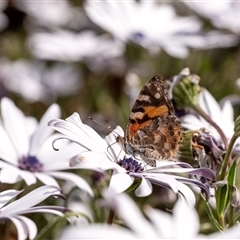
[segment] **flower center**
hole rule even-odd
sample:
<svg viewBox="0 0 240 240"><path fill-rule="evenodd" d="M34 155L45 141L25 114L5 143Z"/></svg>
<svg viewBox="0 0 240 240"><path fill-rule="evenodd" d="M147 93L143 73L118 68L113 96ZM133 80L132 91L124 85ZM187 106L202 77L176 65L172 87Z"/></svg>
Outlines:
<svg viewBox="0 0 240 240"><path fill-rule="evenodd" d="M118 164L122 167L126 169L128 173L131 172L135 172L140 173L144 171L144 168L142 167L142 163L139 163L131 157L129 158L124 157L124 159L119 161Z"/></svg>
<svg viewBox="0 0 240 240"><path fill-rule="evenodd" d="M35 157L37 156L32 156L28 155L27 157L24 157L18 161L19 167L20 169L25 170L32 172L42 172L43 170L43 164L39 162L39 160Z"/></svg>
<svg viewBox="0 0 240 240"><path fill-rule="evenodd" d="M131 37L131 40L135 41L133 42L141 43L145 38L144 34L140 32L139 32L135 31L137 32L132 33L130 39Z"/></svg>

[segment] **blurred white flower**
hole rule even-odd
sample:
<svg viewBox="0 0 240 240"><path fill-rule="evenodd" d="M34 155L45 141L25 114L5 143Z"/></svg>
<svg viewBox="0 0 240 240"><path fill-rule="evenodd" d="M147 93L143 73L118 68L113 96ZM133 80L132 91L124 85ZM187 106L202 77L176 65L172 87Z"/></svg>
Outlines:
<svg viewBox="0 0 240 240"><path fill-rule="evenodd" d="M33 207L37 204L41 202L47 198L51 196L60 196L58 197L64 196L60 192L60 188L53 186L42 186L30 192L24 196L16 200L9 203L14 198L23 192L11 189L0 193L0 220L3 221L11 220L16 227L18 234L17 240L34 239L37 234L37 228L34 222L30 219L25 216L21 216L22 214L35 213L50 213L55 214L60 216L64 216L64 212L68 211L66 208L58 206L41 206Z"/></svg>
<svg viewBox="0 0 240 240"><path fill-rule="evenodd" d="M18 7L22 11L26 13L29 17L29 22L34 23L41 26L49 27L49 28L61 26L65 26L74 27L81 24L81 21L85 19L79 8L72 6L69 1L65 0L57 1L44 1L32 0L30 1L18 1L14 2L16 7Z"/></svg>
<svg viewBox="0 0 240 240"><path fill-rule="evenodd" d="M69 31L59 30L53 33L41 32L33 34L28 40L28 46L32 54L36 57L40 59L48 60L69 61L82 61L84 60L88 63L100 61L109 61L113 58L121 56L124 50L124 45L117 41L112 40L106 35L98 36L93 33L94 32L88 31L80 33L76 33Z"/></svg>
<svg viewBox="0 0 240 240"><path fill-rule="evenodd" d="M71 181L79 188L87 192L92 196L93 194L92 190L89 185L84 179L77 175L69 172L64 172L60 170L69 170L68 161L73 153L77 153L78 149L75 145L65 141L63 143L62 150L58 152L54 151L52 147L52 141L59 135L53 134L53 129L46 126L49 120L60 116L60 107L56 104L51 105L38 123L36 119L31 117L26 117L14 104L9 98L3 98L1 101L1 111L2 123L0 126L0 167L1 171L0 178L0 182L12 184L24 180L28 186L29 185L36 183L37 179L46 185L53 185L58 186L57 181L53 178L58 178L67 181Z"/></svg>
<svg viewBox="0 0 240 240"><path fill-rule="evenodd" d="M0 75L1 81L8 90L19 94L28 101L33 102L38 101L50 103L48 102L53 102L58 97L70 95L76 93L79 89L81 85L81 80L79 70L72 65L68 64L61 63L57 63L47 68L46 63L42 62L25 60L20 60L13 62L9 61L6 59L1 59L0 64Z"/></svg>
<svg viewBox="0 0 240 240"><path fill-rule="evenodd" d="M80 226L80 225L66 227L61 233L58 239L80 239L84 238L95 239L112 239L116 237L124 239L124 237L127 239L197 239L238 239L240 236L240 228L238 225L230 229L227 229L224 233L220 232L208 235L207 236L199 234L199 230L200 224L198 215L195 209L188 206L184 201L180 200L177 201L171 214L149 207L145 208L144 214L150 219L148 221L133 200L125 194L118 194L120 195L106 196L107 204L110 207L114 208L118 216L127 227L125 228L115 225L98 224L84 225Z"/></svg>
<svg viewBox="0 0 240 240"><path fill-rule="evenodd" d="M126 93L128 97L129 100L130 98L129 105L132 106L133 106L134 102L135 102L137 97L139 93L141 88L140 89L141 83L140 78L135 72L131 71L129 71L126 75L125 80L126 84L125 85L124 90Z"/></svg>
<svg viewBox="0 0 240 240"><path fill-rule="evenodd" d="M157 161L157 167L150 167L146 170L141 166L142 162L135 160L131 157L127 157L120 145L116 141L116 135L123 136L123 131L119 126L104 139L97 134L92 128L87 125L83 124L78 114L75 113L65 120L58 119L49 121L49 125L54 129L65 135L65 138L79 144L79 153L70 159L70 166L74 168L85 169L89 169L102 172L109 169L113 170L109 186L109 191L115 192L115 194L121 193L130 187L136 178L142 181L135 191L135 194L140 197L151 195L152 189L152 184L154 184L173 190L178 196L186 199L190 205L195 205L195 198L193 192L186 184L194 185L201 188L206 195L207 200L209 197L209 192L207 187L203 184L195 179L187 178L188 175L200 175L212 179L214 178L213 173L208 169L194 169L188 164L179 162L163 161ZM187 175L186 177L178 176L179 173Z"/></svg>
<svg viewBox="0 0 240 240"><path fill-rule="evenodd" d="M195 17L179 17L177 16L173 7L166 4L159 4L154 1L111 1L87 1L85 5L85 9L88 15L93 22L109 32L118 39L122 40L124 42L132 41L150 50L155 51L161 48L165 50L171 56L179 58L184 58L188 56L189 52L188 48L204 48L224 46L228 46L236 42L235 37L230 35L208 34L201 34L201 22Z"/></svg>
<svg viewBox="0 0 240 240"><path fill-rule="evenodd" d="M238 1L228 1L224 0L212 1L192 1L182 0L185 4L198 13L204 17L210 19L213 25L218 28L223 28L231 31L236 34L240 34L240 21L238 21L238 18L240 14L240 2Z"/></svg>

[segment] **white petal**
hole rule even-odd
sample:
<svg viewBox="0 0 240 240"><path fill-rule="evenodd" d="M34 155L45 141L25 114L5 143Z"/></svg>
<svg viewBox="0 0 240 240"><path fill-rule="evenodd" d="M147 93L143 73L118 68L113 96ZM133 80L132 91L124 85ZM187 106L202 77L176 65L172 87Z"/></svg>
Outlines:
<svg viewBox="0 0 240 240"><path fill-rule="evenodd" d="M134 178L129 176L129 175L125 173L126 174L122 173L124 174L113 174L110 181L109 186L109 191L114 193L115 194L121 193L125 191L128 187L130 187L134 180Z"/></svg>
<svg viewBox="0 0 240 240"><path fill-rule="evenodd" d="M23 170L19 170L19 174L21 178L25 181L28 186L29 186L36 183L36 178L34 174L34 173L27 171Z"/></svg>
<svg viewBox="0 0 240 240"><path fill-rule="evenodd" d="M225 101L223 106L222 107L222 111L225 117L226 116L229 120L229 122L232 122L233 124L234 120L234 110L232 104L231 105L230 101Z"/></svg>
<svg viewBox="0 0 240 240"><path fill-rule="evenodd" d="M59 134L53 134L45 140L43 144L40 147L38 152L36 156L39 160L44 166L44 170L54 170L69 169L69 160L75 155L81 151L81 146L80 146L75 143L63 139L57 142L58 143L57 147L55 144L55 146L58 150L59 151L54 150L52 144L54 139L61 136L63 136Z"/></svg>
<svg viewBox="0 0 240 240"><path fill-rule="evenodd" d="M146 173L148 172L144 173L145 178L149 179L152 182L161 186L167 186L172 189L175 193L178 193L178 181L174 178L175 177L170 175L164 174L159 173L157 174Z"/></svg>
<svg viewBox="0 0 240 240"><path fill-rule="evenodd" d="M101 153L97 153L88 151L89 152L86 152L80 153L72 157L69 162L69 166L74 168L87 169L97 170L99 171L101 170L101 166L103 161L106 161L106 157L105 155ZM110 162L109 160L108 162Z"/></svg>
<svg viewBox="0 0 240 240"><path fill-rule="evenodd" d="M53 119L55 118L59 118L61 113L60 112L60 107L56 104L52 104L45 113L42 117L39 123L37 130L32 137L30 153L28 154L32 155L36 155L38 150L44 142L47 137L53 132L53 130L52 128L47 126L48 122Z"/></svg>
<svg viewBox="0 0 240 240"><path fill-rule="evenodd" d="M59 188L52 186L42 186L32 191L23 197L9 204L1 209L1 215L17 214L18 213L23 212L29 208L41 202L50 196L54 194L60 193L59 192Z"/></svg>
<svg viewBox="0 0 240 240"><path fill-rule="evenodd" d="M196 212L193 208L186 204L186 202L179 199L175 205L174 207L173 214L173 218L174 222L171 223L176 227L174 231L176 235L172 237L176 237L180 239L191 239L196 237L198 233L200 224L199 225L199 221L198 216ZM183 222L183 216L187 216L184 220Z"/></svg>
<svg viewBox="0 0 240 240"><path fill-rule="evenodd" d="M20 173L21 170L15 167L11 166L11 165L4 162L0 161L0 166L2 169L0 171L0 182L4 183L8 183L11 184L19 182L21 180Z"/></svg>
<svg viewBox="0 0 240 240"><path fill-rule="evenodd" d="M135 191L135 195L139 197L144 197L150 195L152 192L152 186L151 182L147 179L146 180L143 176L142 179L141 183L137 189Z"/></svg>
<svg viewBox="0 0 240 240"><path fill-rule="evenodd" d="M35 175L42 183L46 185L50 185L54 186L59 187L59 186L58 182L52 177L48 175L51 175L47 173L42 172L44 173L39 172L38 174L36 171Z"/></svg>
<svg viewBox="0 0 240 240"><path fill-rule="evenodd" d="M0 158L5 160L15 165L19 164L18 163L18 157L17 152L4 128L0 125Z"/></svg>
<svg viewBox="0 0 240 240"><path fill-rule="evenodd" d="M57 178L63 179L64 180L73 182L76 186L85 191L91 196L95 196L94 195L92 188L90 186L84 179L77 175L73 173L67 172L49 172L49 174Z"/></svg>
<svg viewBox="0 0 240 240"><path fill-rule="evenodd" d="M8 133L10 138L16 149L18 153L19 157L26 156L27 156L29 149L29 143L27 126L26 122L26 118L20 109L18 109L15 105L12 100L9 99L4 97L1 101L1 106L2 116L5 128Z"/></svg>
<svg viewBox="0 0 240 240"><path fill-rule="evenodd" d="M164 46L164 50L171 56L173 57L182 59L187 57L189 55L189 51L187 47L186 46L174 45L176 46L172 45L172 46L167 45L169 46Z"/></svg>
<svg viewBox="0 0 240 240"><path fill-rule="evenodd" d="M49 126L53 127L55 130L65 135L70 139L75 142L78 143L83 146L88 150L94 151L103 152L107 149L107 145L105 141L101 138L99 134L96 133L93 129L88 126L81 123L79 119L80 119L79 114L75 113L74 113L65 121L60 119L56 120L53 120L49 122Z"/></svg>
<svg viewBox="0 0 240 240"><path fill-rule="evenodd" d="M178 189L179 193L178 196L183 198L181 199L183 200L187 203L188 203L189 206L193 208L196 202L195 196L192 190L186 185L180 182L178 182Z"/></svg>
<svg viewBox="0 0 240 240"><path fill-rule="evenodd" d="M201 119L193 115L188 114L186 115L181 117L182 124L184 128L192 130L197 130L203 127L203 126L209 130L211 129L210 124L209 124L205 122Z"/></svg>
<svg viewBox="0 0 240 240"><path fill-rule="evenodd" d="M152 227L150 223L146 220L136 204L135 203L128 195L124 194L121 194L113 196L112 202L116 205L117 212L120 217L126 224L129 227L142 238L150 239L153 238L157 238L155 231Z"/></svg>
<svg viewBox="0 0 240 240"><path fill-rule="evenodd" d="M7 190L0 193L0 208L1 208L8 202L22 192L24 190L19 191L11 189L12 190Z"/></svg>
<svg viewBox="0 0 240 240"><path fill-rule="evenodd" d="M200 94L199 100L199 104L204 111L212 118L215 119L217 119L220 120L217 118L221 117L221 109L218 103L208 90L204 89L203 88Z"/></svg>
<svg viewBox="0 0 240 240"><path fill-rule="evenodd" d="M31 213L49 213L54 214L60 216L64 216L64 214L58 210L53 209L52 210L50 205L50 208L46 208L46 206L40 206L38 207L33 207L26 210L24 210L24 214ZM54 206L51 207L54 208Z"/></svg>
<svg viewBox="0 0 240 240"><path fill-rule="evenodd" d="M172 230L173 226L172 219L171 215L165 212L161 211L157 209L153 209L149 207L145 210L145 212L151 221L153 225L153 226L158 233L159 240L160 239L171 239L174 234L174 231Z"/></svg>
<svg viewBox="0 0 240 240"><path fill-rule="evenodd" d="M29 230L26 225L25 222L20 219L19 219L16 217L9 217L11 216L7 217L13 222L16 227L18 235L18 240L26 240L28 236L29 232Z"/></svg>
<svg viewBox="0 0 240 240"><path fill-rule="evenodd" d="M122 137L124 136L124 133L121 127L117 126L110 134L105 137L106 142L107 140L107 145L109 146L105 152L106 153L108 153L109 159L115 160L118 159L123 159L125 152L124 152L122 147L120 143L116 141L118 140L115 138L119 136Z"/></svg>
<svg viewBox="0 0 240 240"><path fill-rule="evenodd" d="M28 138L30 139L32 135L33 135L36 130L38 126L38 122L36 118L29 116L27 116L26 119L27 128L28 134Z"/></svg>
<svg viewBox="0 0 240 240"><path fill-rule="evenodd" d="M34 239L36 237L37 233L37 228L34 222L30 219L26 217L22 216L18 216L18 219L25 223L26 226L28 230L28 236L30 240Z"/></svg>
<svg viewBox="0 0 240 240"><path fill-rule="evenodd" d="M61 240L74 239L116 239L116 237L119 239L135 239L133 238L139 239L139 236L134 234L125 228L122 228L115 226L100 224L95 224L90 226L82 227L77 226L73 227L66 227L58 237L57 239Z"/></svg>
<svg viewBox="0 0 240 240"><path fill-rule="evenodd" d="M67 118L66 117L66 121L70 122L76 125L77 126L79 126L79 123L83 124L83 123L79 114L75 112L76 113L74 113L70 116Z"/></svg>

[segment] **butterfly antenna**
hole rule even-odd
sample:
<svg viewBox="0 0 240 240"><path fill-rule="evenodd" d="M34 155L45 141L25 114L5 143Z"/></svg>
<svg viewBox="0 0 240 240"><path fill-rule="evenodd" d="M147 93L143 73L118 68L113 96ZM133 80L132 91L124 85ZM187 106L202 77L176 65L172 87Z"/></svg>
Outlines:
<svg viewBox="0 0 240 240"><path fill-rule="evenodd" d="M102 124L96 120L94 119L90 116L89 115L89 119L103 127L109 130L112 130L111 126L106 126Z"/></svg>
<svg viewBox="0 0 240 240"><path fill-rule="evenodd" d="M119 133L118 133L111 128L113 127L109 126L106 126L94 119L90 116L88 118L94 122L98 124L106 129L111 130L113 130L113 131L117 136L117 138L121 138L120 137Z"/></svg>
<svg viewBox="0 0 240 240"><path fill-rule="evenodd" d="M110 152L111 145L112 147L113 145L122 141L122 137L118 134L120 133L118 133L111 128L113 127L109 126L106 126L102 124L96 120L94 119L90 116L89 115L89 119L103 127L108 129L109 130L113 130L113 131L117 136L115 136L116 138L116 142L114 142L109 145L108 144L107 150L109 154L113 154ZM117 157L118 158L122 150L121 148L121 150Z"/></svg>

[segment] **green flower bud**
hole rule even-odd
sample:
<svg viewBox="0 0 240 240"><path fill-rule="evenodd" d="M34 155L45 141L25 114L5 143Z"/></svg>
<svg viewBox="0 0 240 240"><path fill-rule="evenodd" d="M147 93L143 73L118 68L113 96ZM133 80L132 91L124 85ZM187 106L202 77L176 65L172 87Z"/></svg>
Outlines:
<svg viewBox="0 0 240 240"><path fill-rule="evenodd" d="M179 75L173 77L172 80L172 85L170 89L171 92L172 90L172 97L175 102L178 106L183 108L187 107L192 108L198 104L199 98L199 94L201 89L199 85L200 78L198 75L194 74L190 74L190 72L188 68L186 68L181 71Z"/></svg>
<svg viewBox="0 0 240 240"><path fill-rule="evenodd" d="M240 135L240 117L239 115L235 121L234 130L236 136L239 137Z"/></svg>

